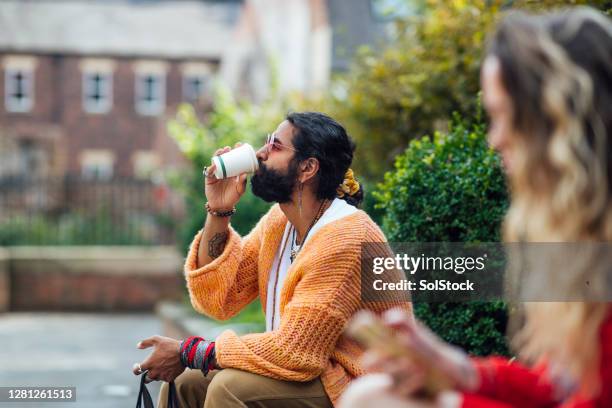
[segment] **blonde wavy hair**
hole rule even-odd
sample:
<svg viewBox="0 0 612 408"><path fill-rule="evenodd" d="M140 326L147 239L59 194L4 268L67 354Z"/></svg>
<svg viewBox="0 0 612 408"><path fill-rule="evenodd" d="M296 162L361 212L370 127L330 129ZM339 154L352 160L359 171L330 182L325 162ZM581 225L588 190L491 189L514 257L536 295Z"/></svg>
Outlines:
<svg viewBox="0 0 612 408"><path fill-rule="evenodd" d="M590 8L575 8L543 15L512 13L505 17L491 38L487 55L496 57L500 63L502 82L512 101L514 137L517 147L512 171L509 177L512 199L504 224L504 239L508 242L575 242L579 241L610 242L612 238L612 21ZM601 302L534 302L524 304L521 325L513 336L513 343L522 357L532 362L545 360L578 380L583 392L592 395L600 391L598 376L600 327L610 311L610 304ZM572 284L582 279L590 279L597 284L606 284L600 268L596 268L598 276L593 276L592 259L585 259L581 266L571 269L572 279L560 279L553 267L537 272L550 274L548 281L560 293L570 293Z"/></svg>

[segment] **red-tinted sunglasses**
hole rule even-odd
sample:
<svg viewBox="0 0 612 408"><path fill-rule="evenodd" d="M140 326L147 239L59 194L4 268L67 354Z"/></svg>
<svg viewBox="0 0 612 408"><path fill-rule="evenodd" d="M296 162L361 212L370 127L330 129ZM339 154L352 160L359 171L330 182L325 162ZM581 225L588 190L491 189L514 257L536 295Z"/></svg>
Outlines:
<svg viewBox="0 0 612 408"><path fill-rule="evenodd" d="M268 153L273 150L278 151L279 151L283 149L288 149L297 152L297 149L294 148L290 146L285 145L277 141L274 133L272 133L267 135L267 140L266 138L265 146L267 149Z"/></svg>

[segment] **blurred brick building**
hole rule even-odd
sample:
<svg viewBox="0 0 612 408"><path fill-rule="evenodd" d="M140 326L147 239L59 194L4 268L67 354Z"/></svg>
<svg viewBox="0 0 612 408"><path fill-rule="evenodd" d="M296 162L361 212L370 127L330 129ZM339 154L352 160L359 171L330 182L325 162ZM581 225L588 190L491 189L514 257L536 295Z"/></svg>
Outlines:
<svg viewBox="0 0 612 408"><path fill-rule="evenodd" d="M0 177L76 176L87 179L149 178L153 170L176 166L182 158L166 131L167 119L174 117L177 105L183 101L199 104L204 109L210 102L212 79L221 81L238 96L258 101L266 97L275 71L281 93L296 91L311 94L327 90L332 72L346 70L357 47L363 44L375 45L384 39L389 20L381 9L408 3L404 0L1 0L0 5L0 94L3 98L0 108Z"/></svg>
<svg viewBox="0 0 612 408"><path fill-rule="evenodd" d="M85 178L109 179L115 177L148 178L153 170L180 163L180 155L166 132L166 120L173 117L179 102L206 103L212 80L218 72L223 52L239 14L240 1L152 1L106 0L83 1L65 0L7 0L0 2L0 95L4 96L0 108L0 176L55 176L74 175Z"/></svg>
<svg viewBox="0 0 612 408"><path fill-rule="evenodd" d="M231 46L225 50L220 74L225 83L238 95L245 96L256 101L269 97L270 83L277 82L281 94L292 92L315 95L328 91L331 77L334 73L347 71L355 53L361 45L380 46L393 32L393 17L415 13L417 0L244 0L236 27L232 35Z"/></svg>

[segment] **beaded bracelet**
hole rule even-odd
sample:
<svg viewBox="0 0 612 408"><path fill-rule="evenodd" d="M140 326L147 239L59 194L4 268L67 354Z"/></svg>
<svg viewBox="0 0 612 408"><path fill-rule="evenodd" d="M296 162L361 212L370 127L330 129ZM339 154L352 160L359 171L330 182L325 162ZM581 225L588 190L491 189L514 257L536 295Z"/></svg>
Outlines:
<svg viewBox="0 0 612 408"><path fill-rule="evenodd" d="M221 217L228 217L233 215L236 213L236 209L234 206L231 210L221 211L216 211L211 209L208 202L205 203L205 208L208 213L214 216Z"/></svg>

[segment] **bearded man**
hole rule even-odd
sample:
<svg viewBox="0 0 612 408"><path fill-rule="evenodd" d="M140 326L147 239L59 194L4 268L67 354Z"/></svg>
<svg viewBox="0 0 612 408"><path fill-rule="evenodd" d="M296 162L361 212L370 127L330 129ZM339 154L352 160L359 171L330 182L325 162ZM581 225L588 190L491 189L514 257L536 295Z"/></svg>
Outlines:
<svg viewBox="0 0 612 408"><path fill-rule="evenodd" d="M156 351L134 371L148 370L149 378L175 382L181 406L196 407L331 407L352 379L363 374L358 358L363 350L342 334L345 324L358 309L369 309L379 313L391 307L412 308L404 296L388 293L371 302L363 297L360 285L362 243L386 241L383 233L364 211L357 208L363 196L363 190L350 169L355 146L343 127L330 117L317 112L290 113L256 154L260 166L251 179L253 193L265 201L276 203L246 237L242 238L230 226L231 216L246 187L246 174L228 179L216 179L214 164L206 170L205 188L207 217L203 228L193 240L185 265L185 274L191 301L196 310L219 320L229 319L259 296L266 316L266 332L240 336L229 329L215 339L191 337L182 341L156 336L141 342L140 348L154 346ZM160 406L165 406L169 386L163 384L160 396ZM226 146L214 154L219 155L231 150Z"/></svg>

